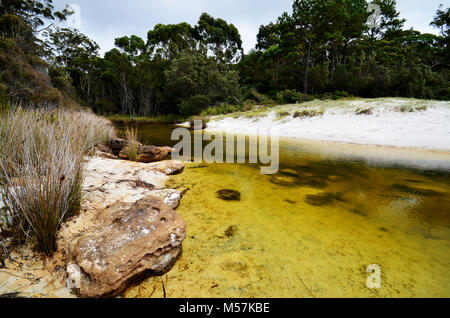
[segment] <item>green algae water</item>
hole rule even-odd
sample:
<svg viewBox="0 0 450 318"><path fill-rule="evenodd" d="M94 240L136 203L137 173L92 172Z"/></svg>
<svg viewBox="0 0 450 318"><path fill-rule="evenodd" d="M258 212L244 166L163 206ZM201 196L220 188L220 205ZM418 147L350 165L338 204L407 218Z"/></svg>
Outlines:
<svg viewBox="0 0 450 318"><path fill-rule="evenodd" d="M125 292L126 297L265 297L450 297L450 153L339 144L290 139L281 139L280 144L280 171L275 175L260 175L260 165L238 164L187 164L185 173L170 178L168 186L186 192L177 211L186 221L188 234L183 244L183 254L168 273L161 277L152 277ZM139 132L143 142L156 145L173 145L178 142L169 140L173 126L139 125ZM373 263L381 268L381 285L379 289L369 289L365 283L370 274L366 270ZM223 201L216 193L223 189L231 189L241 192L240 201Z"/></svg>

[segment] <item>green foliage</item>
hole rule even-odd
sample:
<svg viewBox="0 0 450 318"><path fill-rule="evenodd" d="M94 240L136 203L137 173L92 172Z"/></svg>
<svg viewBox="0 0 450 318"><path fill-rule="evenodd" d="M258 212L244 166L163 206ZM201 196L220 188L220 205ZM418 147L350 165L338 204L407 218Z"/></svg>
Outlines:
<svg viewBox="0 0 450 318"><path fill-rule="evenodd" d="M290 112L280 111L278 112L277 112L275 116L276 116L277 119L281 119L291 116L291 113Z"/></svg>
<svg viewBox="0 0 450 318"><path fill-rule="evenodd" d="M356 116L357 115L369 115L373 114L373 109L369 108L360 108L355 111Z"/></svg>
<svg viewBox="0 0 450 318"><path fill-rule="evenodd" d="M228 114L238 112L244 110L243 106L232 105L223 103L218 106L215 106L209 107L200 114L203 116L214 116Z"/></svg>
<svg viewBox="0 0 450 318"><path fill-rule="evenodd" d="M296 118L313 117L320 116L324 114L323 111L309 110L301 110L303 111L299 111L295 112L293 117Z"/></svg>
<svg viewBox="0 0 450 318"><path fill-rule="evenodd" d="M238 68L242 84L256 88L261 95L273 91L296 90L326 99L336 99L349 96L371 97L394 96L425 98L448 99L449 76L448 67L450 62L448 29L449 25L448 17L450 10L440 6L432 25L441 31L441 36L425 34L412 30L402 30L404 20L400 19L395 0L378 0L374 2L380 6L381 10L380 22L376 27L368 28L366 22L371 12L367 12L368 0L327 0L323 1L295 0L292 14L283 14L274 22L261 26L258 35L257 51L253 51L243 58ZM261 99L255 99L260 103Z"/></svg>
<svg viewBox="0 0 450 318"><path fill-rule="evenodd" d="M221 18L216 19L206 13L202 13L199 19L198 24L195 28L195 30L204 45L214 52L215 55L218 60L225 63L234 63L239 62L243 54L242 41L238 30L233 24L229 24Z"/></svg>
<svg viewBox="0 0 450 318"><path fill-rule="evenodd" d="M233 24L205 13L201 14L196 25L187 23L159 24L147 32L147 39L132 35L119 37L115 41L116 47L100 58L98 45L77 30L51 26L43 28L44 20L63 20L71 14L68 10L56 11L49 0L31 1L4 0L0 9L0 102L29 104L38 103L75 107L75 101L102 114L119 114L132 117L157 117L169 114L187 116L195 113L222 114L246 109L251 111L256 104L270 107L279 103L294 103L308 101L314 96L323 99L338 99L352 96L371 97L395 96L450 100L449 8L440 6L431 25L440 31L440 35L424 34L414 30L403 30L404 21L396 10L396 0L373 0L382 9L378 24L367 26L367 21L372 12L367 11L369 0L294 0L291 14L284 13L259 29L256 48L244 55L240 33ZM201 95L210 100L204 106L197 97Z"/></svg>
<svg viewBox="0 0 450 318"><path fill-rule="evenodd" d="M294 90L286 90L279 92L277 95L277 99L282 103L287 104L296 103L300 103L310 101L313 99L311 96L298 92Z"/></svg>
<svg viewBox="0 0 450 318"><path fill-rule="evenodd" d="M256 105L256 102L253 100L249 99L245 101L242 106L242 110L245 111L249 111L255 109Z"/></svg>
<svg viewBox="0 0 450 318"><path fill-rule="evenodd" d="M181 114L186 116L199 114L203 110L210 105L211 101L210 100L207 96L203 95L196 95L188 99L181 102L178 106L178 108Z"/></svg>

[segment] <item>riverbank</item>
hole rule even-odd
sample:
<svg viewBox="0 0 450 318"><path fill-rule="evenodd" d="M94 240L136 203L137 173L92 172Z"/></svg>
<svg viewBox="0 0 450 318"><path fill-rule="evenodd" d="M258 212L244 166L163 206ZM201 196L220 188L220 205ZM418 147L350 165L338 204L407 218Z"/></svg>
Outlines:
<svg viewBox="0 0 450 318"><path fill-rule="evenodd" d="M314 140L410 148L422 148L434 150L450 151L450 102L444 101L434 101L398 98L378 98L376 99L355 99L332 101L333 100L321 101L317 100L301 104L280 106L269 108L260 107L252 111L212 117L208 123L207 131L228 131L251 135L257 133L264 135L270 133L283 137L289 137Z"/></svg>
<svg viewBox="0 0 450 318"><path fill-rule="evenodd" d="M142 116L136 116L122 115L116 114L114 115L110 115L105 117L116 124L123 125L148 124L157 125L176 124L185 120L187 118L172 114L154 117Z"/></svg>
<svg viewBox="0 0 450 318"><path fill-rule="evenodd" d="M181 249L176 249L184 238L184 222L175 214L167 209L177 209L183 194L177 190L165 188L170 174L181 172L184 167L184 163L173 161L163 161L147 164L128 161L111 159L95 156L86 159L82 189L83 198L80 213L69 220L63 225L58 234L58 252L53 256L48 258L28 245L14 250L5 258L5 267L0 266L0 295L14 297L75 297L75 293L66 285L66 270L69 264L79 264L83 269L83 273L90 273L89 257L95 257L96 253L102 252L103 258L111 254L113 248L126 243L126 248L118 248L116 254L120 257L130 257L128 264L119 264L122 270L112 273L119 276L112 279L107 267L102 266L101 275L91 275L98 286L89 286L87 290L82 283L81 292L89 296L97 296L118 288L114 284L119 283L121 290L127 286L125 279L135 270L122 267L138 264L141 269L152 265L152 251L166 248L167 252L157 257L159 266L166 267L176 259ZM146 220L138 220L141 214L127 207L136 206L144 198L147 208L140 206L146 211L152 211L156 208L149 198L155 198L166 204L160 208L166 219L161 229L159 224L150 224L147 230L142 228ZM134 241L139 241L139 237L159 246L148 246L143 250L146 260L144 264L140 263L139 254L132 246ZM114 226L108 226L106 218L109 214L114 216L114 223L120 223L118 219L123 218L126 226L121 233L114 233ZM83 241L87 242L87 247L94 246L95 250L87 251L87 255L75 255L78 250L83 250ZM98 227L103 227L100 241L93 245ZM101 283L103 275L115 283L110 286L105 282ZM126 220L127 210L133 217L134 223ZM171 227L180 228L179 233L171 234ZM127 237L133 237L133 242L125 242ZM113 266L114 259L110 257L108 261ZM175 222L171 225L171 218L175 218ZM94 264L101 264L102 258ZM145 237L151 234L151 240ZM165 242L165 235L170 243ZM166 243L173 247L167 248ZM108 242L109 232L111 238ZM152 269L157 272L159 268ZM141 241L139 246L143 246Z"/></svg>

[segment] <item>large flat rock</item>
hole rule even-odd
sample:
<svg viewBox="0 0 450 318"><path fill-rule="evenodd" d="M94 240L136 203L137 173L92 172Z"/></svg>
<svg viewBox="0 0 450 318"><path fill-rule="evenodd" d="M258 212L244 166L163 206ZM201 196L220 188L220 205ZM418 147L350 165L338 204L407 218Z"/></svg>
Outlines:
<svg viewBox="0 0 450 318"><path fill-rule="evenodd" d="M114 296L121 292L131 283L140 276L144 274L161 274L171 266L181 251L181 244L185 237L185 223L178 215L158 198L151 196L147 196L135 203L117 203L106 209L102 210L97 213L95 222L77 242L73 251L73 257L77 264L82 270L82 277L78 292L81 297Z"/></svg>

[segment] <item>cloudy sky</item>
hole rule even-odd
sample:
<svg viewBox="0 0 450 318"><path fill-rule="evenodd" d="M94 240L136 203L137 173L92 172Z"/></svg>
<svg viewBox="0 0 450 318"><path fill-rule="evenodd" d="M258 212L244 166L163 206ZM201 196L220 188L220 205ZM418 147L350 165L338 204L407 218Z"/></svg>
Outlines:
<svg viewBox="0 0 450 318"><path fill-rule="evenodd" d="M246 52L255 46L259 26L275 20L284 11L291 12L292 0L124 0L54 0L55 7L61 9L67 4L76 4L80 7L81 15L81 31L99 44L103 53L114 47L114 39L121 36L134 34L146 39L147 31L153 28L157 23L169 24L183 22L187 22L194 25L202 12L207 12L213 16L222 18L233 24L239 29L243 42L244 48ZM432 20L435 13L441 3L447 8L450 4L450 0L397 0L398 8L402 17L407 19L406 28L413 28L422 32L438 33L428 25Z"/></svg>

